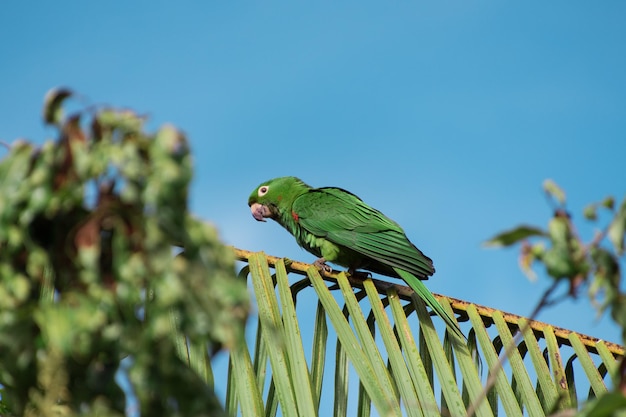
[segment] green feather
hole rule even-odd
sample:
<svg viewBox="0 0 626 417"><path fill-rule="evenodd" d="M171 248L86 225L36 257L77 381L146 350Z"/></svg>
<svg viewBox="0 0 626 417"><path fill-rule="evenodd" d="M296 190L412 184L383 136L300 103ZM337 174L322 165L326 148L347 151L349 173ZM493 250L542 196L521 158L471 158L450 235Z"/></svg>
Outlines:
<svg viewBox="0 0 626 417"><path fill-rule="evenodd" d="M293 202L293 210L299 215L299 224L305 231L318 237L322 237L340 246L361 254L361 258L367 258L369 265L343 265L350 267L367 269L390 276L399 277L393 268L399 268L407 271L421 279L425 279L434 273L432 261L410 242L401 227L379 211L369 206L356 196L344 190L336 188L320 188L301 195ZM335 260L326 258L331 262Z"/></svg>
<svg viewBox="0 0 626 417"><path fill-rule="evenodd" d="M424 284L423 282L411 274L400 269L394 268L398 274L432 310L443 319L447 326L451 331L462 339L466 339L455 320L450 316Z"/></svg>

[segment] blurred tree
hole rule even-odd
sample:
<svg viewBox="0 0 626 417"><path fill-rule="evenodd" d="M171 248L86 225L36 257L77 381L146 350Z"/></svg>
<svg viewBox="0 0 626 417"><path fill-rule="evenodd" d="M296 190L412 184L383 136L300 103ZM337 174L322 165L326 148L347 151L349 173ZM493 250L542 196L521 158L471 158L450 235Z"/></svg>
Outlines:
<svg viewBox="0 0 626 417"><path fill-rule="evenodd" d="M520 243L520 266L529 278L536 279L537 275L532 268L537 264L543 265L546 273L554 282L548 291L552 293L559 283L565 280L568 284L568 291L565 297L576 297L581 288L587 287L590 301L600 315L608 309L612 318L622 329L622 343L626 343L626 294L621 286L622 273L620 263L624 263L626 222L626 196L618 207L613 196L609 196L599 202L589 204L582 213L586 219L597 224L599 220L599 209L610 214L604 225L596 229L593 236L586 241L579 233L566 206L566 194L553 180L546 180L543 185L544 190L554 208L554 215L549 221L546 229L526 225L522 225L497 235L485 243L489 246L508 246ZM583 410L582 415L596 416L601 415L609 416L618 410L626 410L626 364L623 360L620 367L619 383L614 392L603 396L587 405ZM550 297L546 294L545 301L541 303L541 307L556 303L564 297Z"/></svg>
<svg viewBox="0 0 626 417"><path fill-rule="evenodd" d="M0 163L0 372L3 415L125 415L126 397L114 379L122 359L129 358L128 378L142 415L223 415L223 410L215 396L208 362L211 354L223 347L230 347L241 338L249 304L246 283L235 276L233 252L221 244L214 228L192 217L187 210L187 193L192 174L192 163L187 141L182 133L167 125L152 135L143 131L144 118L130 111L104 108L86 110L64 117L62 104L73 95L70 90L58 89L46 95L43 120L57 129L59 137L38 147L19 139ZM187 346L200 347L190 368ZM178 256L172 243L186 248ZM179 335L185 335L182 349Z"/></svg>

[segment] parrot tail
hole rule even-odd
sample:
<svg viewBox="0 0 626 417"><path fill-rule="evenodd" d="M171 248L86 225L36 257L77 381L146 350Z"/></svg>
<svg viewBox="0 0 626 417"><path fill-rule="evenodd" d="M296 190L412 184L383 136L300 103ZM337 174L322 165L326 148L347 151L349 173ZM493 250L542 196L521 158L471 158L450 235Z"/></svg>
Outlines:
<svg viewBox="0 0 626 417"><path fill-rule="evenodd" d="M432 310L443 319L450 331L465 341L467 341L467 339L456 322L441 305L422 281L410 273L398 268L393 268L397 273Z"/></svg>

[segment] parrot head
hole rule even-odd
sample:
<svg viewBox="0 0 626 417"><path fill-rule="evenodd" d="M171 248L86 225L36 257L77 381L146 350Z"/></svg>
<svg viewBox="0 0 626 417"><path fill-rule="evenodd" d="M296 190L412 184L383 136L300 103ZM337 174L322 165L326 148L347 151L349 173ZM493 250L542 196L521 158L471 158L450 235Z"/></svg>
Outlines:
<svg viewBox="0 0 626 417"><path fill-rule="evenodd" d="M249 197L248 202L253 218L258 221L266 221L265 218L277 219L281 213L290 210L293 202L298 196L306 192L310 187L296 177L280 177L264 182L254 189Z"/></svg>

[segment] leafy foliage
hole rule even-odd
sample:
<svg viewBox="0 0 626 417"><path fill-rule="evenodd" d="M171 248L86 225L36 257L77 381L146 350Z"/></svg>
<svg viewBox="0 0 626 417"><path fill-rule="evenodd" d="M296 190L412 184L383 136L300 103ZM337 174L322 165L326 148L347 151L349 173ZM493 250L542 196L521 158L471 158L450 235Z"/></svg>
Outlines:
<svg viewBox="0 0 626 417"><path fill-rule="evenodd" d="M238 344L249 308L245 282L235 278L233 251L220 244L215 229L191 216L187 210L187 193L192 174L192 162L186 137L169 125L152 134L143 132L144 119L131 111L112 109L86 110L64 118L62 104L73 95L71 90L53 90L45 97L44 120L57 129L59 137L38 147L24 141L16 141L0 164L0 379L3 405L15 415L68 415L100 413L123 416L127 399L114 379L123 358L129 361L128 377L142 415L222 415L222 409L215 396L209 371L186 366L192 350L180 349L180 334L196 349L195 354L207 362L211 352ZM184 251L176 256L172 244L184 247Z"/></svg>
<svg viewBox="0 0 626 417"><path fill-rule="evenodd" d="M622 338L626 343L626 294L621 287L622 277L620 263L625 252L624 242L626 230L626 196L617 209L614 196L609 196L601 201L588 205L583 212L584 218L597 224L600 218L598 210L606 211L610 217L603 227L598 228L593 237L586 242L579 234L566 207L566 194L553 180L546 180L544 184L544 190L555 207L554 214L548 223L547 230L524 225L497 235L486 243L492 246L507 246L517 243L521 243L520 264L523 270L532 278L536 277L532 267L537 263L543 265L548 276L557 281L564 280L569 283L569 296L575 297L583 284L588 286L590 300L600 313L608 309L612 317L622 329ZM622 363L616 383L616 392L585 407L583 415L600 415L608 409L609 414L624 407L624 401L618 399L626 394L626 368Z"/></svg>
<svg viewBox="0 0 626 417"><path fill-rule="evenodd" d="M626 314L623 313L626 296L620 289L621 276L620 265L620 258L624 253L624 238L626 230L626 198L616 211L613 197L608 197L600 202L588 205L583 212L585 218L594 222L598 221L597 209L604 209L613 216L605 227L597 231L589 242L585 242L578 233L566 208L565 194L554 181L548 180L544 184L545 191L557 204L553 217L549 222L546 230L536 227L523 225L497 235L486 242L487 246L508 246L521 242L520 263L523 270L533 278L535 277L531 267L536 263L543 264L548 275L555 280L566 279L570 284L570 295L575 296L580 285L588 282L592 301L601 311L609 307L613 317L622 328L626 329ZM531 237L538 238L531 242L526 239Z"/></svg>

